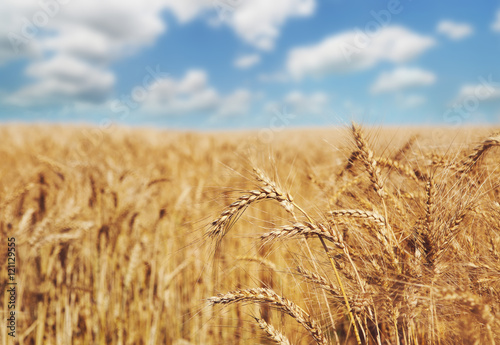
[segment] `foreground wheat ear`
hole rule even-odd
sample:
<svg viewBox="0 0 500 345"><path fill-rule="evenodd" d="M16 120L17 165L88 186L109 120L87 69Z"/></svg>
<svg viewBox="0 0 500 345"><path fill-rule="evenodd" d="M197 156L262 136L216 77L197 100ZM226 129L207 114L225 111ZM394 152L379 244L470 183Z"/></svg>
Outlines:
<svg viewBox="0 0 500 345"><path fill-rule="evenodd" d="M500 145L498 133L489 136L473 149L462 153L463 159L452 166L446 166L417 157L408 160L408 150L416 140L414 136L391 158L376 156L361 127L353 123L351 129L354 148L342 173L332 172L339 180L337 189L325 196L330 209L319 212L316 220L274 181L258 168L253 169L259 187L244 194L231 204L212 222L207 234L219 247L223 238L248 206L261 201L275 201L287 211L291 218L289 224L277 227L259 235L262 245L300 238L305 249L295 273L318 295L316 308L325 308L314 314L269 288L239 289L209 298L210 304L254 303L268 305L296 320L318 345L334 341L337 345L354 339L357 344L432 344L461 342L464 330L460 322L467 322L473 330L470 339L477 343L495 344L500 338L500 324L496 315L500 307L500 211L485 197L494 198L497 206L500 193L499 181L492 181L491 176L499 167L498 154L486 163L486 152ZM255 320L271 341L280 344L292 343L286 335L272 326L267 319L256 316ZM277 267L265 259L245 258L244 259L264 263L267 267ZM315 319L315 314L326 315L330 323ZM273 268L271 274L282 274ZM313 179L317 186L326 186ZM354 169L359 161L360 169Z"/></svg>
<svg viewBox="0 0 500 345"><path fill-rule="evenodd" d="M227 304L239 302L264 303L268 304L274 307L278 310L289 315L293 318L309 332L317 344L326 345L327 342L321 330L307 312L294 303L269 289L261 288L254 288L256 289L239 290L209 298L209 302L212 304Z"/></svg>

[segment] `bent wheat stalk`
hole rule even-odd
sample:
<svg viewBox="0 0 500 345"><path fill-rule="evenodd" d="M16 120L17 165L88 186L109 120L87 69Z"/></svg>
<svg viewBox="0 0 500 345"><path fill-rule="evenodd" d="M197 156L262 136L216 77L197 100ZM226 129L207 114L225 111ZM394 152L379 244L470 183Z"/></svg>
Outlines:
<svg viewBox="0 0 500 345"><path fill-rule="evenodd" d="M495 133L489 137L484 140L480 145L476 146L472 152L460 163L458 171L460 174L464 174L470 172L474 167L481 157L491 148L495 146L500 146L500 133Z"/></svg>
<svg viewBox="0 0 500 345"><path fill-rule="evenodd" d="M219 243L225 235L239 215L241 215L247 207L253 203L264 200L276 200L283 206L285 210L295 218L293 211L293 199L289 193L285 193L258 168L254 168L254 175L257 180L262 183L258 190L253 190L242 196L236 201L231 204L221 213L219 217L212 222L211 229L207 234L209 238L217 238L217 242Z"/></svg>
<svg viewBox="0 0 500 345"><path fill-rule="evenodd" d="M208 300L211 305L220 304L228 304L240 302L263 303L270 305L278 310L287 314L292 317L309 332L318 345L327 345L328 343L320 328L307 312L291 301L286 298L279 295L272 290L265 288L252 288L254 289L238 290L219 295L211 297Z"/></svg>

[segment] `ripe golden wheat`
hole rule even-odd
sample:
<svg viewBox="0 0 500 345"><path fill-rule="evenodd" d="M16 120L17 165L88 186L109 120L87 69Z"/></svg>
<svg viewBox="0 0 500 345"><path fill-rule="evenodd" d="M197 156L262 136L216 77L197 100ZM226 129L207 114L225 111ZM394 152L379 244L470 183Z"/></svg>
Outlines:
<svg viewBox="0 0 500 345"><path fill-rule="evenodd" d="M261 183L260 191L249 192L256 198L288 203L287 211L292 215L292 225L285 225L259 235L265 245L279 241L302 238L308 250L302 249L297 271L312 291L318 288L329 293L330 299L326 298L322 304L318 294L315 308L324 334L334 334L328 340L311 333L313 340L318 344L334 342L340 345L342 336L349 339L352 335L358 344L408 344L449 342L454 343L463 339L465 331L460 328L460 323L468 323L472 333L467 335L471 341L493 344L498 341L500 324L493 311L499 308L499 285L491 280L499 278L498 236L498 211L492 212L492 198L497 201L499 194L498 154L489 164L478 165L488 150L500 145L498 133L487 137L460 161L455 166L457 172L450 172L444 164L410 166L410 162L375 156L360 126L353 123L351 131L355 147L342 171L335 175L341 178L351 175L351 181L341 184L337 193L329 197L329 209L318 212L316 220L293 200L290 193L275 189L277 184L256 168L256 180ZM275 305L280 296L270 289L252 289L219 295L208 300L214 305L250 301ZM356 188L352 193L363 193L368 210L357 208L336 208L345 204L342 195L360 182L361 171L354 172L358 160L368 175L364 188ZM233 204L214 221L208 235L212 237L222 231L226 234L235 221L227 216L235 206L241 213L240 200L248 200L246 196ZM425 191L422 198L413 197L412 204L401 200L401 192L414 193L420 189ZM397 152L396 158L401 160L416 140L414 136ZM307 178L322 190L328 186L310 172ZM317 237L325 252L311 250L309 245ZM278 311L284 312L301 323L301 317L277 307ZM395 172L402 181L397 186L390 178ZM482 220L473 216L472 210L485 216ZM354 194L350 203L354 204L361 199ZM294 208L300 210L302 221L293 212ZM336 245L332 248L325 246L325 240ZM494 228L485 228L487 222L496 224ZM337 312L332 312L332 306L337 306ZM304 268L308 263L312 270ZM216 242L220 246L220 235ZM342 315L349 315L348 321ZM330 268L326 263L330 259Z"/></svg>
<svg viewBox="0 0 500 345"><path fill-rule="evenodd" d="M362 126L321 131L287 131L276 133L274 142L264 145L245 133L179 133L114 127L99 133L96 128L6 125L0 127L0 238L16 237L16 324L18 344L175 344L231 344L266 343L289 344L500 344L500 272L500 154L498 135L484 128L449 131L436 140L426 129L379 130L380 135ZM0 276L2 310L7 312L6 273ZM1 327L0 344L10 344L5 327ZM7 272L6 260L0 261L0 272ZM0 252L6 253L7 240L0 242Z"/></svg>

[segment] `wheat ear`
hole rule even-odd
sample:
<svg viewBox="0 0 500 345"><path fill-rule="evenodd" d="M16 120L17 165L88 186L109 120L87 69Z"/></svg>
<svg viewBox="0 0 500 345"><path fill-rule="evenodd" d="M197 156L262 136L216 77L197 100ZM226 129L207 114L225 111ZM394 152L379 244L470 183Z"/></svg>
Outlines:
<svg viewBox="0 0 500 345"><path fill-rule="evenodd" d="M393 159L394 161L398 161L402 159L405 155L408 150L410 150L410 149L414 143L418 138L418 135L412 135L409 139L405 144L405 145L400 148L394 156Z"/></svg>
<svg viewBox="0 0 500 345"><path fill-rule="evenodd" d="M252 288L254 289L238 290L223 294L208 298L208 300L211 305L220 304L228 304L240 302L263 303L268 304L280 311L286 313L292 317L309 332L317 344L323 345L327 345L328 343L320 328L307 312L291 301L266 288Z"/></svg>
<svg viewBox="0 0 500 345"><path fill-rule="evenodd" d="M328 280L324 277L316 273L310 271L304 268L305 267L298 266L296 270L304 279L320 288L324 289L334 296L338 297L342 297L341 291Z"/></svg>
<svg viewBox="0 0 500 345"><path fill-rule="evenodd" d="M290 343L286 336L277 330L270 324L268 324L265 320L256 318L255 319L259 325L260 328L265 332L269 339L275 342L276 344L281 345L290 345Z"/></svg>
<svg viewBox="0 0 500 345"><path fill-rule="evenodd" d="M344 210L339 210L329 211L328 214L333 217L347 217L354 218L363 219L374 222L377 226L376 229L378 230L376 234L377 238L382 244L389 255L395 267L399 267L399 261L396 256L392 247L392 245L398 246L397 241L393 238L391 228L386 219L386 218L374 212L367 211L361 210L353 210L348 209Z"/></svg>
<svg viewBox="0 0 500 345"><path fill-rule="evenodd" d="M247 207L253 203L264 200L276 200L295 218L293 211L293 198L289 193L285 193L258 168L254 168L255 178L262 184L258 190L253 190L240 197L236 201L231 204L221 213L219 217L212 222L210 229L207 233L208 237L215 238L220 242L235 221Z"/></svg>
<svg viewBox="0 0 500 345"><path fill-rule="evenodd" d="M382 157L378 157L375 159L378 165L386 167L393 168L402 174L406 175L406 176L411 178L419 183L419 179L416 174L414 170L412 170L409 166L402 164L397 161L387 158Z"/></svg>
<svg viewBox="0 0 500 345"><path fill-rule="evenodd" d="M370 181L372 182L374 189L381 198L385 198L387 194L384 189L384 185L380 176L380 170L377 166L377 162L374 158L373 152L365 140L361 128L357 124L353 122L352 125L352 133L354 137L358 150L358 156L363 163L369 175Z"/></svg>
<svg viewBox="0 0 500 345"><path fill-rule="evenodd" d="M337 247L342 248L345 246L335 234L334 232L328 232L324 226L320 224L316 225L307 222L305 223L296 223L292 225L288 226L284 226L270 232L261 235L261 240L267 242L272 241L278 239L284 239L291 238L297 236L302 236L306 237L317 236L325 239L329 241L334 243Z"/></svg>
<svg viewBox="0 0 500 345"><path fill-rule="evenodd" d="M372 222L376 224L380 234L384 243L384 244L388 246L390 240L389 225L384 217L374 212L367 211L363 210L353 209L346 209L342 210L337 210L329 211L328 214L333 217L346 217L364 219Z"/></svg>
<svg viewBox="0 0 500 345"><path fill-rule="evenodd" d="M495 133L489 137L484 140L480 145L476 146L473 150L459 165L458 172L462 174L467 173L471 171L482 156L491 148L496 146L500 146L500 133Z"/></svg>

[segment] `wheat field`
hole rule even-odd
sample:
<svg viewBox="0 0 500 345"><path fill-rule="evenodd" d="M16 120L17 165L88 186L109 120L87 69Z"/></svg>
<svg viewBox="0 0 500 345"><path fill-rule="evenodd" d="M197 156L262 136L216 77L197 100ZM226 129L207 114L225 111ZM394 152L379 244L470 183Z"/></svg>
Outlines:
<svg viewBox="0 0 500 345"><path fill-rule="evenodd" d="M191 133L145 129L114 128L102 131L89 127L42 125L4 125L0 127L0 253L7 253L7 238L16 238L16 338L9 337L6 321L2 322L0 344L178 344L500 344L500 128L385 128L354 125L326 130L292 130L275 133L271 142L263 143L255 132L213 133ZM9 301L6 259L0 263L2 320L6 320Z"/></svg>

